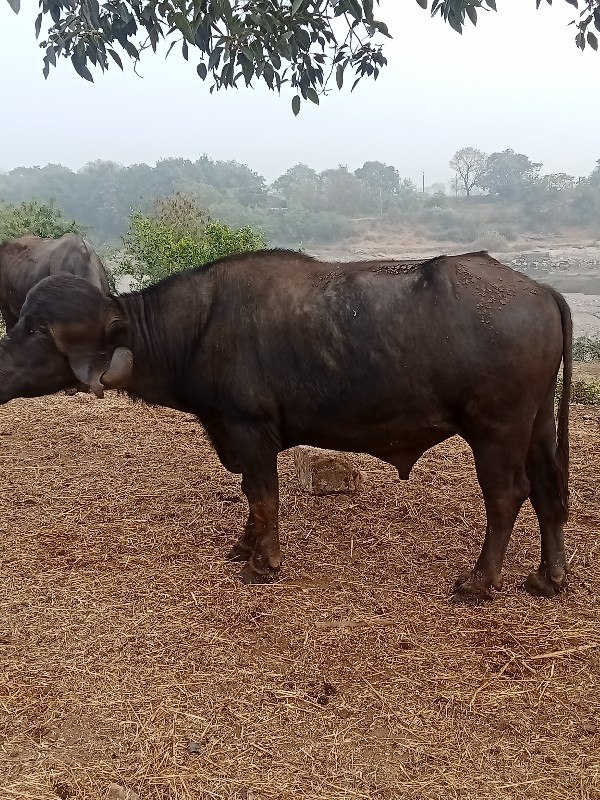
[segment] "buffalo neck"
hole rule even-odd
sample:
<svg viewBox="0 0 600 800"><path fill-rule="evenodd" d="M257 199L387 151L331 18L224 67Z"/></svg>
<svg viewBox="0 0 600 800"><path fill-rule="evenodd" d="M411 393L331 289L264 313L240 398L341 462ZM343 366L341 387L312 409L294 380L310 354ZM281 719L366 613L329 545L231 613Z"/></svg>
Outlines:
<svg viewBox="0 0 600 800"><path fill-rule="evenodd" d="M187 393L188 376L201 344L202 331L206 321L208 308L208 277L197 270L171 277L141 291L115 297L117 307L130 326L133 361L132 380L126 391L131 395L152 404L167 406L183 411L192 411Z"/></svg>

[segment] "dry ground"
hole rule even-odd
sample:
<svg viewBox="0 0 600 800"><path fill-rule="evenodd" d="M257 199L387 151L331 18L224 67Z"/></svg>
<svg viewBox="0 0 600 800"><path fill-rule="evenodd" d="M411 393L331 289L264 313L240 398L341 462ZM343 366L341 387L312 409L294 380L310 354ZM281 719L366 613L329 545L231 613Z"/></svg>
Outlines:
<svg viewBox="0 0 600 800"><path fill-rule="evenodd" d="M423 456L406 485L398 482L392 469L364 457L365 485L359 497L314 499L298 492L289 454L281 456L284 579L270 587L244 587L237 582L238 567L221 559L246 517L238 480L220 468L199 427L181 414L131 404L123 398L57 397L12 403L0 409L2 489L0 495L0 799L103 798L111 781L135 790L143 800L402 798L425 800L525 798L599 800L600 784L600 414L573 407L572 515L567 539L573 567L570 590L554 602L529 598L516 585L538 559L539 537L529 507L520 516L507 559L505 589L488 608L451 606L447 593L453 577L474 560L481 544L484 515L469 450L456 439Z"/></svg>

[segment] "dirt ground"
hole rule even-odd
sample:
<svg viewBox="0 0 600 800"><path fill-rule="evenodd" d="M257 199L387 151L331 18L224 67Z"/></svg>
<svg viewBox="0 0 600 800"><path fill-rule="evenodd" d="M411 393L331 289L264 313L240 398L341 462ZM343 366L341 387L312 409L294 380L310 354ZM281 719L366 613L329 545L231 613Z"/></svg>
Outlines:
<svg viewBox="0 0 600 800"><path fill-rule="evenodd" d="M533 599L517 587L538 559L539 535L529 506L522 511L507 555L505 588L488 607L452 606L447 595L453 578L478 556L485 517L469 450L459 439L440 445L419 460L408 483L399 483L394 470L366 457L358 459L366 474L363 490L355 497L312 498L298 490L290 454L280 456L284 564L281 582L265 587L243 587L237 580L239 568L222 558L246 518L238 479L221 469L199 426L184 415L133 404L121 397L60 396L12 403L0 409L2 488L0 494L0 799L7 800L105 799L111 781L137 792L142 800L404 798L431 800L534 798L600 800L600 411L572 407L572 511L566 538L573 571L569 590L553 601Z"/></svg>

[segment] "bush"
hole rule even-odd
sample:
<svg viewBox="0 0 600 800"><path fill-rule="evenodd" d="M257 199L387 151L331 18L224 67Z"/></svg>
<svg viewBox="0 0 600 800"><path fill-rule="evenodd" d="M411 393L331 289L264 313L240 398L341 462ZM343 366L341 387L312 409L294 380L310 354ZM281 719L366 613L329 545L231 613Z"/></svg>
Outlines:
<svg viewBox="0 0 600 800"><path fill-rule="evenodd" d="M11 204L0 206L0 241L9 238L15 238L26 234L30 234L45 238L56 239L69 232L73 232L83 235L85 229L75 221L66 219L61 210L55 206L53 201L46 203L34 202L25 202L15 205Z"/></svg>
<svg viewBox="0 0 600 800"><path fill-rule="evenodd" d="M486 250L492 252L504 252L510 249L507 238L497 231L486 231L479 236L471 243L470 247L475 251Z"/></svg>
<svg viewBox="0 0 600 800"><path fill-rule="evenodd" d="M261 249L267 245L263 234L248 227L235 229L220 222L211 221L206 211L193 200L179 194L169 198L163 198L156 201L152 215L148 216L140 212L134 212L130 217L128 234L125 238L126 256L118 270L121 275L132 276L134 288L142 288L177 272L202 265L231 254Z"/></svg>
<svg viewBox="0 0 600 800"><path fill-rule="evenodd" d="M317 212L311 211L301 206L292 206L288 208L270 209L265 221L265 226L269 239L276 246L287 247L295 249L303 245L327 244L340 241L352 234L354 225L347 218L332 212Z"/></svg>
<svg viewBox="0 0 600 800"><path fill-rule="evenodd" d="M579 379L573 381L571 387L571 394L570 398L571 402L586 405L600 405L600 381L589 379ZM558 379L555 397L559 401L562 391L562 378Z"/></svg>
<svg viewBox="0 0 600 800"><path fill-rule="evenodd" d="M575 361L584 362L586 363L600 361L600 339L594 339L584 336L575 339L573 343L573 357Z"/></svg>

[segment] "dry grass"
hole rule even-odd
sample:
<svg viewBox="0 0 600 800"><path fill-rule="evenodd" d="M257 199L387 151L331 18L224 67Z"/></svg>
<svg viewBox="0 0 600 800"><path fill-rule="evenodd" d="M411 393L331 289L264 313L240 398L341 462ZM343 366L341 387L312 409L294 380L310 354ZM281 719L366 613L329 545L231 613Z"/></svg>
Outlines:
<svg viewBox="0 0 600 800"><path fill-rule="evenodd" d="M556 601L534 600L517 589L518 579L537 564L539 539L530 508L523 510L507 557L505 590L491 606L476 609L451 606L446 595L454 575L475 559L481 544L484 515L469 451L459 440L439 445L418 463L408 484L399 484L392 469L364 457L365 487L359 496L317 499L298 493L289 454L281 457L284 578L271 587L244 587L237 582L238 567L221 559L246 517L238 479L222 470L197 425L177 413L134 406L121 398L56 397L12 403L0 410L2 473L0 559L0 799L51 800L68 797L104 800L111 780L138 792L142 800L402 798L435 800L527 798L597 800L600 796L600 420L598 412L573 408L572 516L567 535L573 568L571 589Z"/></svg>

